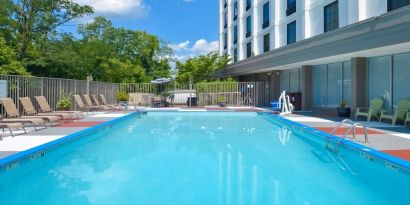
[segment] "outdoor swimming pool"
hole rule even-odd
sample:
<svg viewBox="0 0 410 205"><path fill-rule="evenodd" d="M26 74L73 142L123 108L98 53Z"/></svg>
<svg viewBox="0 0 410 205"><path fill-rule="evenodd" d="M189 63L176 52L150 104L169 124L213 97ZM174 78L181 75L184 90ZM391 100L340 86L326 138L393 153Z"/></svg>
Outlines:
<svg viewBox="0 0 410 205"><path fill-rule="evenodd" d="M151 112L143 115L136 115L80 139L75 140L48 151L42 157L24 162L7 171L0 172L0 204L54 204L110 204L177 204L233 204L278 204L406 204L410 177L405 171L395 168L390 168L371 157L346 149L341 150L342 159L326 151L324 139L284 124L268 114L224 112Z"/></svg>

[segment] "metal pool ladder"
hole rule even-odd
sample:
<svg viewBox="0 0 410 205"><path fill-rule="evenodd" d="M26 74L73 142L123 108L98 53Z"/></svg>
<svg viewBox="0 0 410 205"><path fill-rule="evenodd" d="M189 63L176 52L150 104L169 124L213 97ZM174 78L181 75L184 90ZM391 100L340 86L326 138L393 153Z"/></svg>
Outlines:
<svg viewBox="0 0 410 205"><path fill-rule="evenodd" d="M342 141L345 140L345 139L350 131L352 131L352 134L353 138L351 139L356 139L355 132L355 128L358 127L362 127L364 131L365 141L366 144L368 141L368 136L367 127L365 124L359 123L355 123L351 120L350 119L346 119L338 123L338 124L332 131L328 136L327 139L326 144L326 148L330 151L336 154L340 153L339 152L339 147ZM335 147L331 147L330 144L330 139L331 137L338 128L342 126L343 125L348 125L348 129L344 132L341 138L336 142Z"/></svg>

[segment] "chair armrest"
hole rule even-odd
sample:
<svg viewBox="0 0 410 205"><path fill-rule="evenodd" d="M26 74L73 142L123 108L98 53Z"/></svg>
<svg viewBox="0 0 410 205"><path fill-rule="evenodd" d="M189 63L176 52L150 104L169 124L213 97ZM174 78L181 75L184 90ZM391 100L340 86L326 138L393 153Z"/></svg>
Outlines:
<svg viewBox="0 0 410 205"><path fill-rule="evenodd" d="M370 111L370 109L366 108L357 108L357 112L363 112Z"/></svg>

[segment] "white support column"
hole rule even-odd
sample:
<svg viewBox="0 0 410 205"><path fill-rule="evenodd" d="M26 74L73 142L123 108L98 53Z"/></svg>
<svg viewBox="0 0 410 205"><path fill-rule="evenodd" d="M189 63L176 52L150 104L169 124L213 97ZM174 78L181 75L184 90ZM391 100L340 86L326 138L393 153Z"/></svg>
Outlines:
<svg viewBox="0 0 410 205"><path fill-rule="evenodd" d="M252 16L253 23L252 28L252 43L253 51L254 55L259 55L260 53L259 39L258 36L261 29L261 26L262 22L260 18L261 18L261 14L260 13L262 12L260 8L261 7L260 5L262 0L254 0L253 3L253 12Z"/></svg>
<svg viewBox="0 0 410 205"><path fill-rule="evenodd" d="M239 13L238 11L238 48L238 60L242 60L245 59L246 55L245 54L245 48L244 48L246 37L246 17L245 13L246 5L246 1L238 1L239 5L238 6Z"/></svg>

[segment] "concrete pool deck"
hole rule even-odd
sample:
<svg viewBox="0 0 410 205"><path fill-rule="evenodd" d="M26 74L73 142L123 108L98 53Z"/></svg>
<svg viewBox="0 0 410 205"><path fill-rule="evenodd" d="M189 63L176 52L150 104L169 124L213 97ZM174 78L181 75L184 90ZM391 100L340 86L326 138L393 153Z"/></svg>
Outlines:
<svg viewBox="0 0 410 205"><path fill-rule="evenodd" d="M113 112L109 113L101 112L92 112L85 114L85 118L77 121L63 123L57 126L49 127L35 132L32 128L28 128L28 132L26 135L22 134L14 137L9 136L7 132L3 134L0 129L0 134L3 138L0 142L0 158L3 158L61 138L88 128L129 114L131 112ZM397 157L405 160L410 161L410 129L399 126L393 126L386 123L357 121L362 123L366 123L369 128L369 143L364 143L363 129L358 128L356 131L357 140L353 140L358 143ZM337 124L342 120L341 118L314 116L315 115L292 114L284 117L290 120L330 133ZM273 112L268 109L248 107L230 107L222 108L211 106L200 108L146 108L140 107L139 110L154 111L225 111L248 112ZM341 127L335 133L335 135L342 135L347 127Z"/></svg>
<svg viewBox="0 0 410 205"><path fill-rule="evenodd" d="M61 122L61 124L56 126L46 127L48 128L36 131L32 128L26 128L28 134L23 134L23 131L14 131L17 135L13 137L10 136L7 131L4 133L0 131L0 136L3 138L0 141L0 159L16 153L27 150L34 147L59 139L64 137L70 134L81 131L93 126L127 115L130 112L117 112L113 113L95 112L91 112L89 113L84 113L84 119L72 121L65 122Z"/></svg>
<svg viewBox="0 0 410 205"><path fill-rule="evenodd" d="M364 124L368 127L368 143L364 143L364 132L362 128L356 128L356 140L351 139L352 135L350 134L347 139L372 148L408 161L410 161L410 128L397 125L392 125L384 122L370 121L371 122L363 121L353 121ZM306 125L325 132L330 133L344 118L328 116L316 116L311 113L307 115L303 114L295 114L284 116L287 119ZM335 131L335 136L341 136L347 130L347 126L342 126Z"/></svg>

